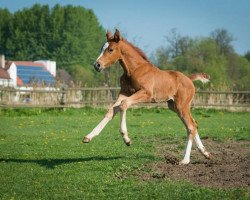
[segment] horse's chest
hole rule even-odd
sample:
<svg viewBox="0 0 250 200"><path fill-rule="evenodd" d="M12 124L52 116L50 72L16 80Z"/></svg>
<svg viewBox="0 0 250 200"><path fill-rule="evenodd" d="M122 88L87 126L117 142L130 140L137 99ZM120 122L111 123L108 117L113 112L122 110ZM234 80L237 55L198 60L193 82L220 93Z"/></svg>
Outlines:
<svg viewBox="0 0 250 200"><path fill-rule="evenodd" d="M125 93L129 95L131 95L138 91L140 88L139 84L135 82L132 78L125 75L123 75L120 80L121 88L121 90Z"/></svg>

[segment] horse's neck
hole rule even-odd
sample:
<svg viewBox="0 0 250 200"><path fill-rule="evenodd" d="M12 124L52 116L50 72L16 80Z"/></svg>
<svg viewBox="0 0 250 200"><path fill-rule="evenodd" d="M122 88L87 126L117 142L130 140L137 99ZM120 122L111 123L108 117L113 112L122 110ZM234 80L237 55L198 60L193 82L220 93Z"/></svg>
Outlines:
<svg viewBox="0 0 250 200"><path fill-rule="evenodd" d="M124 59L120 59L119 62L123 69L125 74L128 74L126 75L131 76L131 74L134 70L135 69L131 70L131 66L130 68L129 66Z"/></svg>
<svg viewBox="0 0 250 200"><path fill-rule="evenodd" d="M119 60L120 64L122 67L125 73L129 76L131 76L134 71L139 67L143 66L144 64L149 63L144 59L143 59L135 50L130 52L126 51L126 52L122 54L122 58Z"/></svg>

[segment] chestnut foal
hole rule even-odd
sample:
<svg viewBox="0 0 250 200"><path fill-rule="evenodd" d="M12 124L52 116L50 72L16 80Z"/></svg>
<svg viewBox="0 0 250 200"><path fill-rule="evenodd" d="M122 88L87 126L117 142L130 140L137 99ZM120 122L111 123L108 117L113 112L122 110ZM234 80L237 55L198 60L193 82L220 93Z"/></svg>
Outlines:
<svg viewBox="0 0 250 200"><path fill-rule="evenodd" d="M197 125L195 121L192 117L190 111L191 102L195 93L195 88L192 81L199 80L203 82L209 82L209 76L203 73L193 74L188 77L177 71L163 71L151 64L145 55L141 50L122 38L120 32L116 30L114 36L108 31L106 35L108 41L103 45L101 53L94 64L94 68L99 72L118 61L123 68L124 72L120 79L121 89L117 101L109 109L105 117L88 135L84 137L83 142L87 143L91 141L93 137L97 136L111 119L120 111L121 117L120 132L126 145L131 145L131 139L129 138L126 123L126 110L132 105L137 103L156 102L167 102L169 109L177 113L177 114L184 124L187 130L187 143L184 158L179 164L188 164L190 161L190 156L193 139L196 143L199 150L206 158L210 158L210 153L206 151L201 141L197 131Z"/></svg>

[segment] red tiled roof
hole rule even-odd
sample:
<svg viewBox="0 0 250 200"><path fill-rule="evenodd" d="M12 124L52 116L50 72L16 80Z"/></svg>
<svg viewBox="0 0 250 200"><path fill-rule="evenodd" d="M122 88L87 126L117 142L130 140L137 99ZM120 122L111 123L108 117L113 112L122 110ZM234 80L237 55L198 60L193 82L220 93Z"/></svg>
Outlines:
<svg viewBox="0 0 250 200"><path fill-rule="evenodd" d="M13 62L11 61L5 61L5 65L4 69L7 70L8 70Z"/></svg>
<svg viewBox="0 0 250 200"><path fill-rule="evenodd" d="M17 76L17 84L18 86L22 86L23 85L23 81Z"/></svg>
<svg viewBox="0 0 250 200"><path fill-rule="evenodd" d="M3 79L10 79L10 77L8 73L5 69L1 68L0 69L0 78Z"/></svg>
<svg viewBox="0 0 250 200"><path fill-rule="evenodd" d="M28 66L32 66L45 67L43 63L37 63L30 61L13 61L15 64L16 65Z"/></svg>

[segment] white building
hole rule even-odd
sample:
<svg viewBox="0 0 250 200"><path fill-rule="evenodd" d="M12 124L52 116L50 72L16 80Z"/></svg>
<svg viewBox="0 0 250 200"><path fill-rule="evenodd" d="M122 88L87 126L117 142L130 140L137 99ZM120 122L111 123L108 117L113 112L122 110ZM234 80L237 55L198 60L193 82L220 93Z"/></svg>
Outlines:
<svg viewBox="0 0 250 200"><path fill-rule="evenodd" d="M56 62L54 61L45 61L47 60L41 61L34 61L36 62L28 61L5 61L5 57L4 55L0 55L0 86L7 87L19 87L32 85L34 83L49 85L51 85L55 84L56 80L55 81L56 71Z"/></svg>
<svg viewBox="0 0 250 200"><path fill-rule="evenodd" d="M56 62L55 61L45 60L37 60L39 61L35 61L35 63L40 63L44 64L44 65L49 72L55 77L56 77Z"/></svg>

